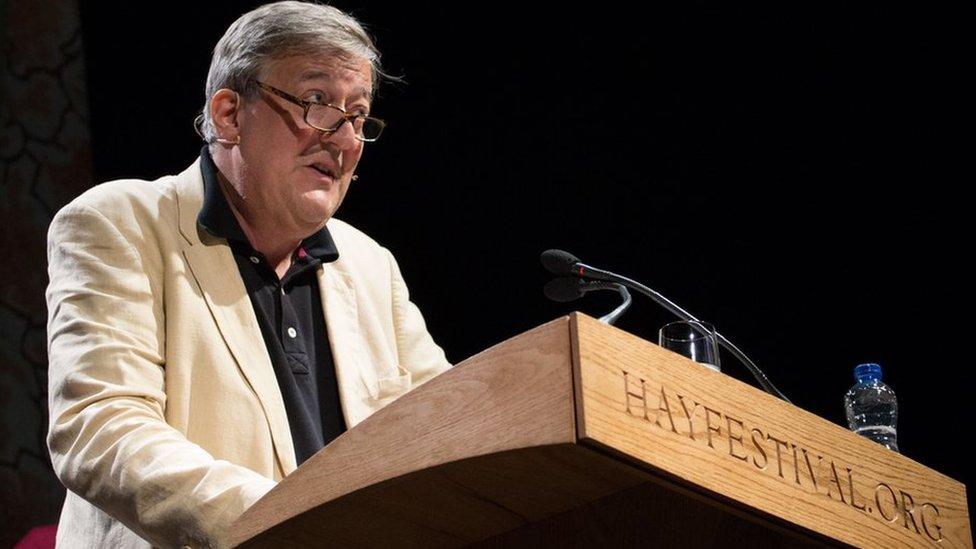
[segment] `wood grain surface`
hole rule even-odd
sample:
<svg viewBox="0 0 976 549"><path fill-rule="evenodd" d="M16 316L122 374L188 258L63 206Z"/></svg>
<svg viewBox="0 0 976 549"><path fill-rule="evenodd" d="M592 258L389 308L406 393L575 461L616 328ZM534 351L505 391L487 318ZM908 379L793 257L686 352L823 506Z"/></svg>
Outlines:
<svg viewBox="0 0 976 549"><path fill-rule="evenodd" d="M231 542L242 547L569 547L720 546L809 547L849 545L863 547L973 547L965 491L960 483L750 386L581 314L555 320L486 350L390 404L325 447L245 513L234 525Z"/></svg>
<svg viewBox="0 0 976 549"><path fill-rule="evenodd" d="M964 485L901 455L761 391L627 333L577 313L571 325L578 354L576 367L578 432L581 442L647 465L649 471L676 478L709 493L848 544L861 547L973 547Z"/></svg>
<svg viewBox="0 0 976 549"><path fill-rule="evenodd" d="M563 444L526 448L489 454L439 465L387 480L347 494L320 507L295 516L240 546L250 548L292 547L435 548L460 547L495 537L641 484L647 480L638 470L575 444Z"/></svg>
<svg viewBox="0 0 976 549"><path fill-rule="evenodd" d="M520 448L575 442L569 319L564 317L543 325L482 352L407 394L342 435L306 462L248 510L233 526L232 543L237 545L276 525L356 490L441 464L471 457Z"/></svg>

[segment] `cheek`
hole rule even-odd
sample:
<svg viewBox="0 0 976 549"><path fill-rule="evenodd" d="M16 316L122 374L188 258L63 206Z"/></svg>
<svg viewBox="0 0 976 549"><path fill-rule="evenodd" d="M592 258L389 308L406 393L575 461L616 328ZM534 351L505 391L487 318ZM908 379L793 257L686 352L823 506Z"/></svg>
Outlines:
<svg viewBox="0 0 976 549"><path fill-rule="evenodd" d="M346 159L344 168L349 172L353 171L361 158L364 148L364 143L361 142L357 142L357 146L345 153Z"/></svg>

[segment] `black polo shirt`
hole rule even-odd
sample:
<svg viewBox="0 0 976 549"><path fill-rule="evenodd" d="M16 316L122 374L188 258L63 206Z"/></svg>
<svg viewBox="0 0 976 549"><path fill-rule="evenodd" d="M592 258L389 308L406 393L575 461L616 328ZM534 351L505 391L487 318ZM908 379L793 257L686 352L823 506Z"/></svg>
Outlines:
<svg viewBox="0 0 976 549"><path fill-rule="evenodd" d="M206 145L201 152L201 164L204 183L204 203L197 222L212 235L227 239L255 312L284 402L298 465L302 463L345 430L345 423L340 404L333 356L327 335L317 274L321 264L337 260L339 255L328 229L324 228L304 239L293 255L291 265L281 280L265 257L251 246L219 187L216 167Z"/></svg>

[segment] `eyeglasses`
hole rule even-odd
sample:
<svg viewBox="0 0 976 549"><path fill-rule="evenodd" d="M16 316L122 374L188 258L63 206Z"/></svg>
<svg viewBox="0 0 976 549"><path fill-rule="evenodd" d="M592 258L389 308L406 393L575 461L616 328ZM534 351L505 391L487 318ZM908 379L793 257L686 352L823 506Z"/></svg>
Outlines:
<svg viewBox="0 0 976 549"><path fill-rule="evenodd" d="M386 122L380 119L367 116L360 113L349 113L344 109L335 105L304 100L262 82L254 80L258 87L304 108L304 120L309 126L326 133L332 133L338 131L345 122L349 121L352 125L356 138L361 141L368 142L376 141L386 126Z"/></svg>

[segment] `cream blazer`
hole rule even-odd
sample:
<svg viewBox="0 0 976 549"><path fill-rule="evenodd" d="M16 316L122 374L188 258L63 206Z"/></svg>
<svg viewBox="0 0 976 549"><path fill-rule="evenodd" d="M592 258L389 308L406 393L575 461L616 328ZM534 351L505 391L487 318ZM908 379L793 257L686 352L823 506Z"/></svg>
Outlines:
<svg viewBox="0 0 976 549"><path fill-rule="evenodd" d="M56 538L61 547L223 546L230 523L297 466L285 408L249 297L227 242L210 235L196 224L203 199L203 183L199 160L182 173L154 181L122 180L96 186L59 211L48 229L49 285L47 290L50 424L48 443L55 472L68 490ZM442 350L434 343L389 251L346 223L333 219L327 223L341 258L318 269L323 307L338 380L342 411L350 428L407 391L450 368Z"/></svg>

